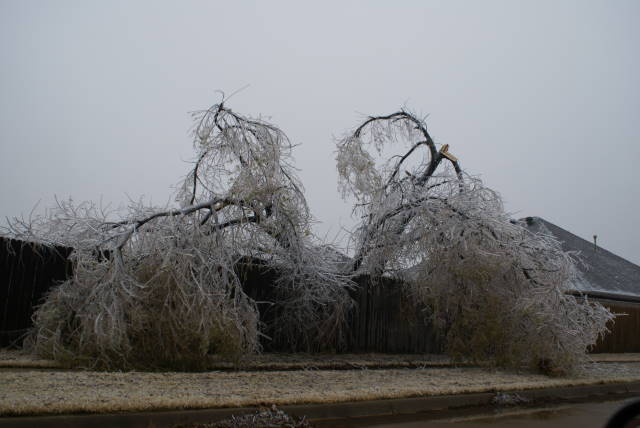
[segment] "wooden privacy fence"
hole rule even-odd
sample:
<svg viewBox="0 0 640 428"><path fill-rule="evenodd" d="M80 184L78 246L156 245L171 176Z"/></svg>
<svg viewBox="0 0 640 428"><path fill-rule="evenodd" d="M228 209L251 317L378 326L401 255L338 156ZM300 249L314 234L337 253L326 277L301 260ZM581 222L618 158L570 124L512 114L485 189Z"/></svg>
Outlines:
<svg viewBox="0 0 640 428"><path fill-rule="evenodd" d="M385 278L374 281L367 277L363 276L355 279L357 287L350 291L356 307L348 315L348 321L343 339L329 347L341 352L439 353L443 351L443 340L429 323L425 313L418 308L403 291L402 284ZM0 347L19 346L24 335L32 324L31 319L35 306L40 303L49 289L57 283L69 277L72 272L72 266L68 259L72 249L63 247L49 247L0 237ZM257 302L261 320L266 327L265 334L269 335L278 318L277 307L268 302L278 301L277 291L273 286L278 276L277 271L261 263L244 264L239 271L245 292ZM592 352L640 352L640 303L601 301L614 312L627 314L617 318L611 327L611 333L597 343ZM262 338L261 342L265 351L288 351L290 343Z"/></svg>
<svg viewBox="0 0 640 428"><path fill-rule="evenodd" d="M443 343L427 320L426 314L416 307L403 292L403 287L396 281L384 278L373 281L367 276L355 277L356 286L349 292L355 304L354 308L347 316L347 324L343 335L327 347L338 352L378 352L401 353L442 353ZM277 335L273 334L272 327L277 325L279 314L277 306L268 303L278 301L277 290L272 286L279 276L275 270L260 263L253 263L243 266L240 273L244 291L257 302L261 320L266 326L264 333L274 340L261 340L262 349L268 352L290 351L290 344L278 339Z"/></svg>
<svg viewBox="0 0 640 428"><path fill-rule="evenodd" d="M615 301L609 300L598 300L613 313L620 314L608 326L612 333L607 334L604 338L599 340L592 351L594 353L611 353L634 352L640 352L640 303Z"/></svg>
<svg viewBox="0 0 640 428"><path fill-rule="evenodd" d="M17 240L0 237L0 347L20 346L23 337L32 324L31 319L35 306L40 303L44 295L56 283L65 279L71 274L71 264L68 259L72 249L64 247L53 247L35 244Z"/></svg>
<svg viewBox="0 0 640 428"><path fill-rule="evenodd" d="M404 291L405 287L397 281L384 278L373 281L368 277L363 276L355 279L358 286L351 294L355 302L355 310L351 312L348 324L347 350L351 352L427 353L441 353L444 349L444 344L437 332L428 321L428 314L418 307Z"/></svg>

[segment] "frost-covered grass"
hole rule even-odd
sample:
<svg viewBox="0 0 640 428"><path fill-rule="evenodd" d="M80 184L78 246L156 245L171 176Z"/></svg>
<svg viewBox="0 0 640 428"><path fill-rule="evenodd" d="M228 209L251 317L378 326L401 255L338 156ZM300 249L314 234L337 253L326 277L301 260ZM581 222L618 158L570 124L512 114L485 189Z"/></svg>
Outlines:
<svg viewBox="0 0 640 428"><path fill-rule="evenodd" d="M640 364L635 363L590 364L581 374L562 378L553 378L539 374L499 370L486 370L478 368L444 368L365 370L316 370L188 373L110 372L7 369L0 370L0 415L6 415L119 412L228 407L314 403L328 403L393 398L517 390L623 382L640 381Z"/></svg>

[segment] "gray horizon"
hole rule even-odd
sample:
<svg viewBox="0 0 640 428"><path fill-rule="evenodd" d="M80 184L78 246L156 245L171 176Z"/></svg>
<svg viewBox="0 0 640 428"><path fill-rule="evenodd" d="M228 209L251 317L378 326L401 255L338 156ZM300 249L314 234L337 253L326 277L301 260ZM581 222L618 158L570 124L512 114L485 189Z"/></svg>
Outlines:
<svg viewBox="0 0 640 428"><path fill-rule="evenodd" d="M0 6L0 56L2 60L0 110L0 218L27 215L39 200L38 211L54 202L54 196L118 204L143 196L162 206L170 200L172 187L188 172L192 152L190 111L204 109L220 100L219 89L229 94L250 84L227 102L232 109L250 116L262 115L281 128L297 146L293 153L312 213L320 223L315 226L316 234L345 244L344 228L353 228L352 201L343 202L336 187L335 137L358 125L364 115L387 114L404 107L428 117L427 124L436 144L447 144L469 174L481 176L486 185L499 192L513 217L539 216L591 242L596 233L599 246L640 265L639 191L640 161L636 127L640 110L640 27L640 1L435 2L409 1L396 5L378 1L304 3L290 1L229 3L197 1L169 2L1 1Z"/></svg>

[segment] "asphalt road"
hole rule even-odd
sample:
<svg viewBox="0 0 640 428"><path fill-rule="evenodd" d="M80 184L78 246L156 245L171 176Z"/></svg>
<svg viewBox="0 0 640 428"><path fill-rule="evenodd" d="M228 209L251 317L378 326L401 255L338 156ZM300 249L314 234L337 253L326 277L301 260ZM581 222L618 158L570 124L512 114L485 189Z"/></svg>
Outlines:
<svg viewBox="0 0 640 428"><path fill-rule="evenodd" d="M571 404L533 408L503 408L489 411L479 414L465 414L465 412L442 419L437 420L420 418L418 415L393 417L356 419L322 423L317 426L321 428L348 428L361 427L390 428L415 428L419 427L432 428L473 428L506 427L528 428L555 427L604 427L611 416L629 400L607 402ZM640 419L631 427L640 426Z"/></svg>

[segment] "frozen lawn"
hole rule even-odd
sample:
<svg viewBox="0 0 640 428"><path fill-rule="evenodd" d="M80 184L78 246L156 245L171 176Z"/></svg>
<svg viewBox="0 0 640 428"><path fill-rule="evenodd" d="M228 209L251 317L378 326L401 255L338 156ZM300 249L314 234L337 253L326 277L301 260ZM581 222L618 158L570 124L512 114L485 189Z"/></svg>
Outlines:
<svg viewBox="0 0 640 428"><path fill-rule="evenodd" d="M562 378L551 378L541 375L500 371L490 371L478 368L431 367L407 369L382 369L259 371L214 371L199 373L151 372L103 372L68 370L63 371L45 368L35 369L0 368L0 415L8 415L95 412L141 411L150 410L225 407L305 403L321 403L462 393L496 391L620 382L640 381L640 363L623 363L591 364L582 375Z"/></svg>

